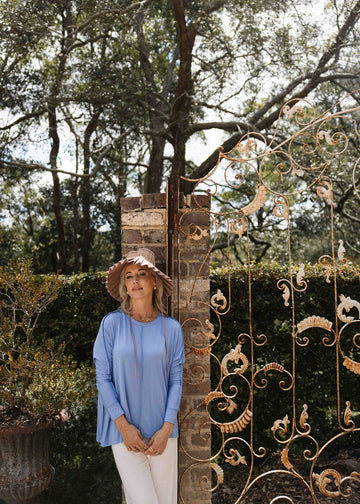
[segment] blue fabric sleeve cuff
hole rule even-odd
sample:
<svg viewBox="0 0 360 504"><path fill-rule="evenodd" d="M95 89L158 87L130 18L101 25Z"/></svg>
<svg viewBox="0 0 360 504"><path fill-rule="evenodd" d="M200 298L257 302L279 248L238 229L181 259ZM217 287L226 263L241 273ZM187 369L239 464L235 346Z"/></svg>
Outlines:
<svg viewBox="0 0 360 504"><path fill-rule="evenodd" d="M110 417L113 421L124 414L124 412L119 403L115 403L108 407L108 412L110 416Z"/></svg>
<svg viewBox="0 0 360 504"><path fill-rule="evenodd" d="M176 423L177 415L177 409L170 408L168 407L166 411L166 413L164 421L174 424Z"/></svg>

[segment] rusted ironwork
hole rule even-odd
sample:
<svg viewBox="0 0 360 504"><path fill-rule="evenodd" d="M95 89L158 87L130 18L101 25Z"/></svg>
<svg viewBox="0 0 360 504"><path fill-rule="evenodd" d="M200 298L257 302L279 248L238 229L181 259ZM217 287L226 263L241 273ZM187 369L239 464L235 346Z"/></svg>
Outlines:
<svg viewBox="0 0 360 504"><path fill-rule="evenodd" d="M359 140L360 136L354 117L360 113L360 106L344 105L346 97L341 108L337 105L317 116L314 107L306 100L293 100L283 106L272 139L254 132L243 136L231 153L219 152L218 163L209 175L198 180L183 179L194 184L193 199L202 191L214 196L218 194L220 185L238 189L245 185L247 174L256 180L252 200L241 208L224 211L210 210L199 207L199 211L208 212L213 225L210 249L203 259L199 273L218 239L219 229L226 230L228 245L233 233L246 242L248 257L248 283L249 333L240 334L234 348L221 358L215 355L212 348L221 337L222 323L234 302L231 298L229 246L227 257L228 283L227 293L217 289L208 305L216 324L195 318L186 320L183 324L193 326L192 334L201 334L202 339L188 339L186 343L187 351L200 359L196 371L199 385L205 375L201 370L201 357L210 355L213 365L219 368L219 382L197 405L183 414L181 422L185 422L202 408L207 410L208 422L221 433L222 443L207 460L192 456L190 445L181 447L191 462L185 473L206 465L213 471L215 484L203 491L213 492L223 485L226 477L219 462L219 455L228 464L246 469L247 475L234 500L234 504L240 504L256 484L274 476L290 476L301 483L307 502L319 503L323 496L334 500L351 495L350 483L357 484L360 498L360 472L354 471L343 477L337 469L329 467L318 473L316 465L320 457L330 445L346 436L360 431L349 398L351 392L342 390L340 371L341 366L355 375L360 375L360 337L355 325L360 323L360 302L338 292L338 278L347 263L344 243L335 241L333 183L328 171L331 161L339 158L347 150L349 139L340 126L345 122L350 123L352 134ZM286 236L285 246L288 258L287 273L274 287L274 294L291 312L291 334L289 339L292 362L289 367L279 362L256 363L255 349L269 343L266 334L254 335L252 323L252 291L251 254L249 242L249 217L262 208L269 199L273 205L273 217L279 221ZM303 263L296 268L292 256L291 221L294 210L294 196L305 198L309 191L328 204L330 219L330 252L320 257L318 263L326 282L333 285L334 312L325 317L315 314L299 320L296 297L298 293L306 293L308 286ZM334 371L336 375L336 389L334 393L334 409L336 413L337 430L321 447L311 430L312 410L303 403L300 415L296 386L296 365L298 353L309 344L308 331L319 327L325 334L321 345L334 348L335 354ZM268 372L278 373L280 377L279 388L290 394L292 405L283 418L273 418L273 424L268 426L279 449L281 468L254 475L254 463L266 455L265 448L256 446L253 433L256 420L254 397L267 387L268 383L264 375ZM313 448L302 453L303 459L309 464L309 470L306 476L297 468L290 454L292 448L298 440L308 440ZM199 225L182 226L182 221L186 216L186 211L179 220L179 232L185 234L188 239L201 241L204 231ZM227 422L219 422L212 413L211 404L216 404L215 409L230 414L232 419ZM342 336L353 329L353 351L344 350ZM360 199L359 191L356 182L360 159L352 166L353 193ZM277 502L301 502L284 492L271 499L270 504ZM247 390L247 401L240 409L235 400L240 386ZM205 304L194 294L198 278L196 274L190 295L195 311L198 304ZM283 122L293 123L297 130L291 135L284 138ZM185 504L180 480L180 501ZM224 386L233 377L237 384ZM207 476L199 480L200 487L208 480ZM244 342L250 350L244 353ZM201 427L197 435L202 436Z"/></svg>

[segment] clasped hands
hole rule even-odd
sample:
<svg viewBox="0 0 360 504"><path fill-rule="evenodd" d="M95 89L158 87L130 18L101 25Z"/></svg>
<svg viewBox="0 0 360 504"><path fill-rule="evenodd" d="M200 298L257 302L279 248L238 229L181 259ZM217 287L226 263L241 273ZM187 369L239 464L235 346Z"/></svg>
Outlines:
<svg viewBox="0 0 360 504"><path fill-rule="evenodd" d="M132 424L128 423L124 415L116 419L115 423L123 439L123 441L128 451L141 452L145 455L149 455L154 456L162 454L166 447L168 439L173 429L173 424L169 422L164 422L162 428L157 431L147 443L144 439L140 431Z"/></svg>

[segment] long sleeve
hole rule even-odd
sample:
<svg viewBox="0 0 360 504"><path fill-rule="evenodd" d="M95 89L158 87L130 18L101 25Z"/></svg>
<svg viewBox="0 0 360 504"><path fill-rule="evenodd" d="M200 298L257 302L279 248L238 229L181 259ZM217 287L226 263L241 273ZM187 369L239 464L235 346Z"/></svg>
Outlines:
<svg viewBox="0 0 360 504"><path fill-rule="evenodd" d="M181 327L179 325L178 333L174 347L174 353L169 372L169 380L167 404L164 421L166 421L175 424L177 418L177 414L180 404L182 389L182 385L183 365L185 360L184 355L184 345Z"/></svg>
<svg viewBox="0 0 360 504"><path fill-rule="evenodd" d="M111 331L113 324L109 324L105 317L102 322L94 345L93 356L96 369L96 382L98 390L104 405L111 419L114 420L125 413L119 402L112 378L112 359L113 349L114 331Z"/></svg>

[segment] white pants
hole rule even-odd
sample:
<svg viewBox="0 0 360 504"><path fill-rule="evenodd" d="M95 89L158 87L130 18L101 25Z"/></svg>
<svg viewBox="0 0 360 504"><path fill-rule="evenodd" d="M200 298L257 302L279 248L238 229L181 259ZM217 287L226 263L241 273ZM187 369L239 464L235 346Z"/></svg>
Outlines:
<svg viewBox="0 0 360 504"><path fill-rule="evenodd" d="M123 484L126 500L126 504L177 504L177 438L169 438L166 448L161 455L153 456L147 455L137 452L128 451L123 442L112 446L113 453L117 468Z"/></svg>

